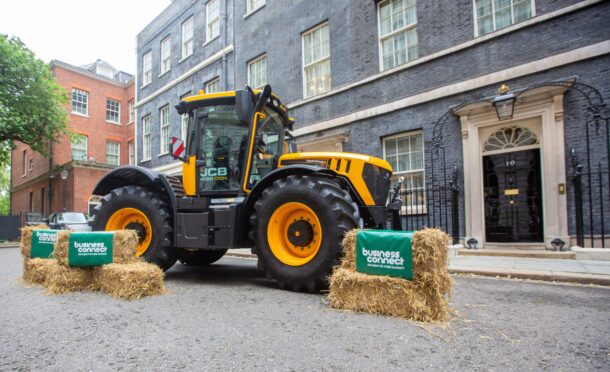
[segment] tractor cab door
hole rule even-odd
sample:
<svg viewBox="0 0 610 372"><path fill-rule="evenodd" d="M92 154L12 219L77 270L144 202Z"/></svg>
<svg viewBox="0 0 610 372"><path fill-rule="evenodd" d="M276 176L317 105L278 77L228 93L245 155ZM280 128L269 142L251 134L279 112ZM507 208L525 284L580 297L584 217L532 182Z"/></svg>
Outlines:
<svg viewBox="0 0 610 372"><path fill-rule="evenodd" d="M197 138L195 145L197 149L196 154L197 161L196 176L198 195L235 195L239 192L241 184L241 169L243 169L243 162L249 130L249 125L238 118L234 105L216 105L200 108L196 120L200 122L196 126L195 134Z"/></svg>
<svg viewBox="0 0 610 372"><path fill-rule="evenodd" d="M264 118L257 123L256 129L254 150L252 156L250 172L248 179L248 189L252 189L257 182L278 167L279 159L283 153L285 130L282 120L279 114L273 110L266 107L263 110Z"/></svg>

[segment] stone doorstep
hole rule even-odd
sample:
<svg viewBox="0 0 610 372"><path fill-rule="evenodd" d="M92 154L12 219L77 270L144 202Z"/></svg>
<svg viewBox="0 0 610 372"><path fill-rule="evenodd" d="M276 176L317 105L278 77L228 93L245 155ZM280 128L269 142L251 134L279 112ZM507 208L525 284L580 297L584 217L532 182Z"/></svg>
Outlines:
<svg viewBox="0 0 610 372"><path fill-rule="evenodd" d="M524 270L470 267L451 267L447 270L452 274L465 275L472 275L492 277L497 277L513 279L524 279L556 282L573 283L577 283L589 285L591 284L605 286L610 286L610 275L595 274L575 273L562 272L539 270Z"/></svg>
<svg viewBox="0 0 610 372"><path fill-rule="evenodd" d="M527 258L557 259L562 259L573 260L577 258L575 252L569 251L563 251L532 250L510 249L469 249L463 248L456 250L458 255L463 256L485 256L504 257Z"/></svg>
<svg viewBox="0 0 610 372"><path fill-rule="evenodd" d="M590 248L572 247L571 250L576 255L576 259L581 260L606 261L610 261L610 248Z"/></svg>

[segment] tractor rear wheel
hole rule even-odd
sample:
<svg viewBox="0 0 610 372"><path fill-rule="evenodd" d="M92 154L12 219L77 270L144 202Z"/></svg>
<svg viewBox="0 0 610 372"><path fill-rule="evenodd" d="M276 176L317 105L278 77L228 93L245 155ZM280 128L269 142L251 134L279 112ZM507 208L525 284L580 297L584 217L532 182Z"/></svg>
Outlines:
<svg viewBox="0 0 610 372"><path fill-rule="evenodd" d="M137 231L139 239L136 254L142 257L148 262L153 263L166 270L173 266L177 259L177 251L173 246L173 216L170 208L163 198L147 189L139 186L126 186L113 190L102 198L101 203L95 208L95 212L90 223L94 231L108 231L130 229Z"/></svg>
<svg viewBox="0 0 610 372"><path fill-rule="evenodd" d="M183 264L189 266L206 266L211 264L217 261L224 256L228 249L216 250L188 250L184 249L186 250L182 250L179 256L179 261Z"/></svg>
<svg viewBox="0 0 610 372"><path fill-rule="evenodd" d="M251 215L250 220L253 227L251 237L255 242L254 253L258 256L259 267L266 271L268 277L277 280L280 288L293 290L314 292L326 287L329 275L337 264L342 252L341 242L345 233L358 226L360 218L357 205L353 202L348 192L344 190L336 183L329 179L307 176L290 176L276 181L264 191L254 205L255 212Z"/></svg>

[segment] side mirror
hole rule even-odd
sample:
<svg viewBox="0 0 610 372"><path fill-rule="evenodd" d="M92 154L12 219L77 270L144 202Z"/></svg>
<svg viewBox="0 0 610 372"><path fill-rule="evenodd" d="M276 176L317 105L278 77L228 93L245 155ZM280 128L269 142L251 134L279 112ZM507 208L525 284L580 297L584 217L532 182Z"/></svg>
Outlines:
<svg viewBox="0 0 610 372"><path fill-rule="evenodd" d="M172 137L170 142L169 149L170 153L173 158L181 161L186 163L187 162L184 141L181 140L176 137Z"/></svg>
<svg viewBox="0 0 610 372"><path fill-rule="evenodd" d="M49 220L48 218L43 218L42 221L44 224L48 225L50 221Z"/></svg>
<svg viewBox="0 0 610 372"><path fill-rule="evenodd" d="M293 141L292 141L288 143L288 152L291 153L297 153L298 151L297 147L297 143Z"/></svg>

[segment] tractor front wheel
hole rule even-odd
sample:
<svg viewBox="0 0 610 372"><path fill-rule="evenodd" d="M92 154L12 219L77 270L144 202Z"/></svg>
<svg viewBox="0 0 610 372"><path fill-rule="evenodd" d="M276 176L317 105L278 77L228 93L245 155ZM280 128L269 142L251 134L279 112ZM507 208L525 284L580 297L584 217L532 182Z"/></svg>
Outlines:
<svg viewBox="0 0 610 372"><path fill-rule="evenodd" d="M318 291L326 286L328 277L337 264L342 252L341 242L345 233L351 229L357 227L360 219L357 205L352 200L348 192L344 190L336 183L329 179L307 176L290 176L274 182L272 186L265 190L254 205L255 213L250 217L253 228L251 235L255 243L253 252L257 254L259 261L259 267L266 271L268 277L277 280L280 287L297 291L304 290L311 292Z"/></svg>
<svg viewBox="0 0 610 372"><path fill-rule="evenodd" d="M177 251L173 246L173 216L169 207L163 198L147 189L139 186L126 186L113 190L102 198L101 204L96 207L90 224L94 231L108 231L128 229L135 230L139 238L136 254L142 257L148 262L156 264L164 270L169 269L177 261Z"/></svg>

